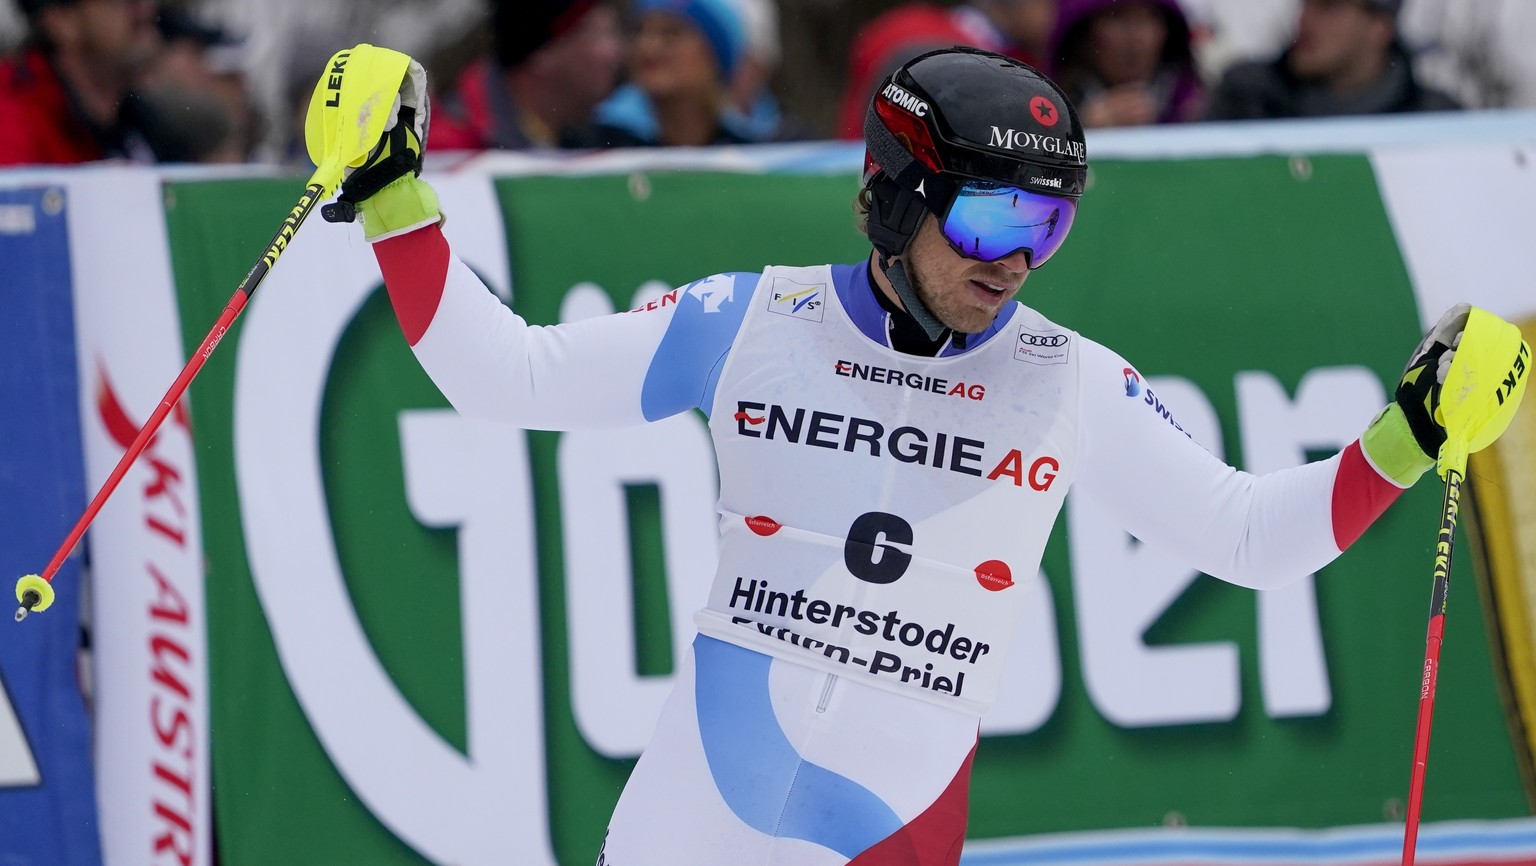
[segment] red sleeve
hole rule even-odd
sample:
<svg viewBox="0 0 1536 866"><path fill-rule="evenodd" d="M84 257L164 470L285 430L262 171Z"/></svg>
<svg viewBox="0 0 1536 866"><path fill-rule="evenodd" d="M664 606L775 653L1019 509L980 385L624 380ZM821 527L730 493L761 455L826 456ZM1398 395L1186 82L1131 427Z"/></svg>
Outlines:
<svg viewBox="0 0 1536 866"><path fill-rule="evenodd" d="M409 344L414 347L432 322L442 297L450 258L449 247L439 225L433 225L374 243L373 249L379 264L394 311Z"/></svg>
<svg viewBox="0 0 1536 866"><path fill-rule="evenodd" d="M1334 483L1332 497L1332 518L1335 542L1341 551L1348 548L1402 493L1402 489L1385 479L1366 459L1357 440L1344 450Z"/></svg>

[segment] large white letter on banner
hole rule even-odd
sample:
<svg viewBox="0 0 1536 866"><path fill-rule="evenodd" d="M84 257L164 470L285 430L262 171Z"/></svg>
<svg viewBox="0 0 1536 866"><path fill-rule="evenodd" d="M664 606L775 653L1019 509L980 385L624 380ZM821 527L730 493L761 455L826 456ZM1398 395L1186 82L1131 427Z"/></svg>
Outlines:
<svg viewBox="0 0 1536 866"><path fill-rule="evenodd" d="M718 552L717 518L714 506L719 487L708 432L696 416L684 414L650 424L614 429L567 432L561 436L558 458L566 571L567 626L571 641L572 704L576 722L585 740L597 751L610 757L637 757L649 739L674 677L639 675L636 659L637 641L670 641L674 661L683 659L695 632L692 615L707 595ZM660 497L670 635L637 635L625 485L656 484ZM614 312L606 294L595 285L573 286L562 306L562 322ZM653 282L641 287L631 305L637 308L668 289L664 284Z"/></svg>
<svg viewBox="0 0 1536 866"><path fill-rule="evenodd" d="M250 311L238 349L235 409L236 468L249 563L285 673L320 742L348 784L379 820L407 844L437 862L471 866L553 863L545 798L533 515L523 436L515 429L473 423L442 412L411 412L401 420L408 503L425 524L459 527L469 755L461 754L430 728L395 686L373 650L351 603L335 550L320 464L320 412L335 345L379 278L369 248L306 229L297 236ZM498 216L488 204L479 214L461 202L457 211L469 227L482 227L481 243L497 243ZM459 246L472 262L476 243ZM454 184L439 185L446 204Z"/></svg>
<svg viewBox="0 0 1536 866"><path fill-rule="evenodd" d="M1307 451L1337 451L1358 437L1385 401L1384 389L1375 374L1362 366L1313 370L1302 378L1294 402L1271 373L1246 371L1235 378L1245 469L1260 475L1307 462ZM1332 704L1313 575L1309 576L1257 594L1260 675L1266 711L1272 718L1322 715Z"/></svg>
<svg viewBox="0 0 1536 866"><path fill-rule="evenodd" d="M1087 497L1068 497L1070 546L1085 684L1094 704L1107 719L1123 728L1231 720L1241 707L1237 648L1232 643L1148 647L1143 634L1198 576L1197 572L1162 551L1139 544ZM1179 406L1179 417L1189 435L1219 457L1222 453L1219 420L1205 395L1189 381L1171 377L1149 377L1149 384L1169 404Z"/></svg>

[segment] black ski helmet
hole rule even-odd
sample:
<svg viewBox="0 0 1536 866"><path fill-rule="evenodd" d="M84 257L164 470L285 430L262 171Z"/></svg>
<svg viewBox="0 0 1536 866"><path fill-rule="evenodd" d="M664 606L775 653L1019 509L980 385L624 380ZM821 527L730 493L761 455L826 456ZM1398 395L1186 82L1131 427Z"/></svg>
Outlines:
<svg viewBox="0 0 1536 866"><path fill-rule="evenodd" d="M911 241L925 211L941 216L962 181L975 179L1047 194L1079 198L1088 176L1083 128L1070 101L1050 79L1025 63L983 50L960 46L924 53L895 70L877 89L865 117L866 185L872 192L868 230L873 245L886 257L900 255Z"/></svg>

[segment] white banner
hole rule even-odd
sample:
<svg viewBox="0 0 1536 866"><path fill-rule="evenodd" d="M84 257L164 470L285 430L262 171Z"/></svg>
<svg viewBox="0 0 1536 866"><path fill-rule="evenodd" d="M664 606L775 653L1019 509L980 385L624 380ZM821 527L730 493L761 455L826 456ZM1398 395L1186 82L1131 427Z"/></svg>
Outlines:
<svg viewBox="0 0 1536 866"><path fill-rule="evenodd" d="M210 864L211 802L202 535L194 454L184 399L123 479L87 533L93 608L96 757L102 847L106 866L206 866ZM93 494L104 482L185 364L169 258L159 175L149 170L106 169L68 175L72 256L86 487Z"/></svg>

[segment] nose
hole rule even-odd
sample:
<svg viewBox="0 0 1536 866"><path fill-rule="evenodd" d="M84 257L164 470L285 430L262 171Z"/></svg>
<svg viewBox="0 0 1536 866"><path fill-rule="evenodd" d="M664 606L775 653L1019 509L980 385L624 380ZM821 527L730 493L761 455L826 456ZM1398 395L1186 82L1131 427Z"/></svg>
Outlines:
<svg viewBox="0 0 1536 866"><path fill-rule="evenodd" d="M994 262L1019 275L1026 274L1029 268L1029 255L1026 251L1020 250Z"/></svg>

